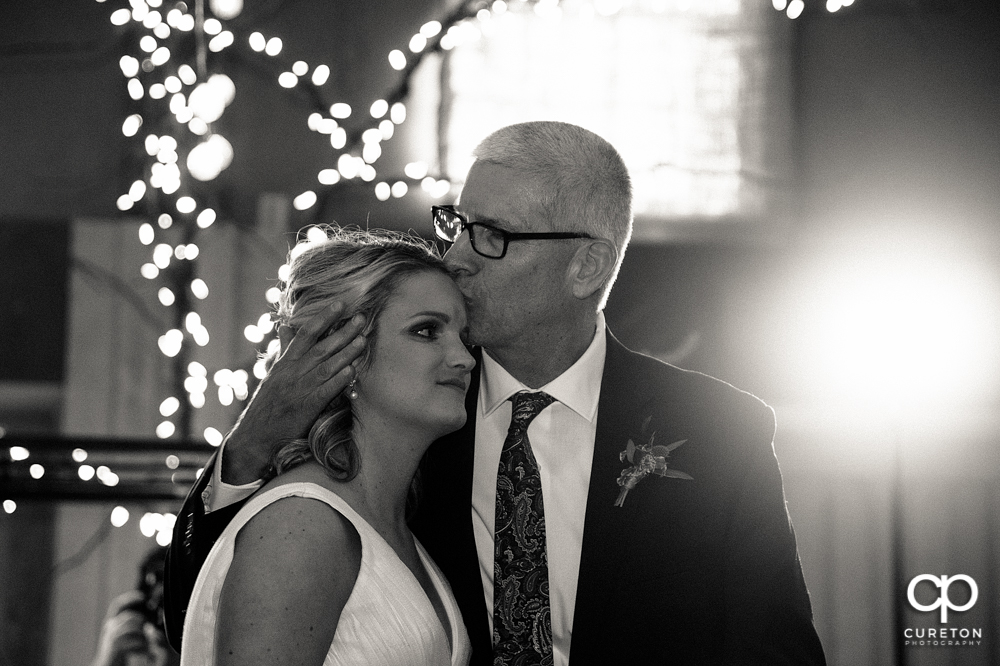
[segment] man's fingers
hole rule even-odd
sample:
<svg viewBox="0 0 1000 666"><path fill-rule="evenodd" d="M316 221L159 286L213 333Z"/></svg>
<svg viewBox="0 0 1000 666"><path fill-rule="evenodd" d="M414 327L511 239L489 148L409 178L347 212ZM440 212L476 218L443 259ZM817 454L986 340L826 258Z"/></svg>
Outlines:
<svg viewBox="0 0 1000 666"><path fill-rule="evenodd" d="M365 318L361 315L355 315L347 323L314 346L315 353L318 357L317 362L321 361L325 362L332 361L331 369L325 376L332 376L348 363L354 360L364 350L365 340L360 335L365 325Z"/></svg>
<svg viewBox="0 0 1000 666"><path fill-rule="evenodd" d="M299 327L282 355L294 358L300 357L314 347L317 341L321 339L329 329L343 319L346 306L341 302L337 301L310 317L303 325Z"/></svg>

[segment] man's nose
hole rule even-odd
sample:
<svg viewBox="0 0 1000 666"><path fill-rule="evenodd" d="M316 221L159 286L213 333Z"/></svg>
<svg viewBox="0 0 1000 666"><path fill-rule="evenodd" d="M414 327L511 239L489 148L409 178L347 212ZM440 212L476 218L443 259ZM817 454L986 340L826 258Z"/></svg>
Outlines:
<svg viewBox="0 0 1000 666"><path fill-rule="evenodd" d="M469 232L465 229L447 251L444 257L445 264L449 270L458 271L472 272L475 259L475 253L472 247Z"/></svg>

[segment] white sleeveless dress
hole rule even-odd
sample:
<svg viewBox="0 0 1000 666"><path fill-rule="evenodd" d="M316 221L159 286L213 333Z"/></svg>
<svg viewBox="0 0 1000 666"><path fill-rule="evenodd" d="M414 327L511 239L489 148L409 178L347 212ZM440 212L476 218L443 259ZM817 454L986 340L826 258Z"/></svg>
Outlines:
<svg viewBox="0 0 1000 666"><path fill-rule="evenodd" d="M309 482L296 482L277 486L251 498L227 527L211 550L196 582L184 623L181 666L210 666L214 664L216 624L222 587L233 558L235 538L244 525L266 506L282 498L293 496L320 500L332 507L351 522L361 537L362 559L356 583L343 611L323 666L466 666L471 654L471 645L459 609L446 579L419 542L415 540L418 553L446 610L453 643L450 652L447 635L428 597L415 577L383 538L339 496L323 487Z"/></svg>

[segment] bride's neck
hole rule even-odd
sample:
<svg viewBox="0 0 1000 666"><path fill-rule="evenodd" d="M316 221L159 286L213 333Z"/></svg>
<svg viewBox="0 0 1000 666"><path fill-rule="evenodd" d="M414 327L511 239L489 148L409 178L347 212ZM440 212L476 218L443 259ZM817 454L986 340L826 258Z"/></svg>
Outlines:
<svg viewBox="0 0 1000 666"><path fill-rule="evenodd" d="M405 510L410 487L420 461L433 438L391 428L356 427L354 435L360 461L359 472L350 484L372 519L392 528L405 528Z"/></svg>

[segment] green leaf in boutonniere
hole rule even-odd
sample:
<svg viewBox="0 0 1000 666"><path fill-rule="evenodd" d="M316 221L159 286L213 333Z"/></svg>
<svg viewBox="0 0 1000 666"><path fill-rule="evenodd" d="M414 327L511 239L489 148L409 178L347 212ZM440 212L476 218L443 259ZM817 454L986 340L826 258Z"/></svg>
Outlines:
<svg viewBox="0 0 1000 666"><path fill-rule="evenodd" d="M644 444L636 445L632 439L628 440L625 450L621 452L619 457L622 462L627 461L632 465L622 471L617 481L621 489L614 506L623 506L626 495L632 489L643 479L651 473L670 478L693 480L693 477L684 472L668 468L667 459L672 451L684 444L688 440L680 440L667 445L655 445L656 432L654 430ZM642 433L647 430L651 417L647 417L643 424Z"/></svg>

